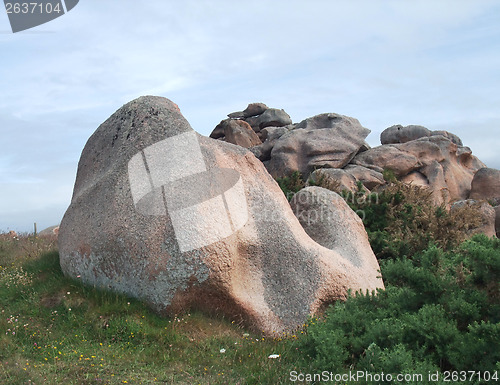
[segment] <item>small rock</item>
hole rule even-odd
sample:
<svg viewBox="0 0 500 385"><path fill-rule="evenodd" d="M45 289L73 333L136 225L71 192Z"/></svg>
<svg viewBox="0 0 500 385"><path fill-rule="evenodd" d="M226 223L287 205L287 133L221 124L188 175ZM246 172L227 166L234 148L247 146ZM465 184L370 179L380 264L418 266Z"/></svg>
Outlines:
<svg viewBox="0 0 500 385"><path fill-rule="evenodd" d="M260 115L264 113L268 108L264 103L252 103L247 106L247 107L242 113L244 118L248 118L254 116Z"/></svg>
<svg viewBox="0 0 500 385"><path fill-rule="evenodd" d="M471 186L470 199L476 199L493 200L500 197L500 170L495 169L491 168L480 168L475 174L472 180Z"/></svg>
<svg viewBox="0 0 500 385"><path fill-rule="evenodd" d="M362 182L367 189L372 190L377 187L386 183L382 173L362 166L350 164L343 169L348 173L352 175L356 180Z"/></svg>
<svg viewBox="0 0 500 385"><path fill-rule="evenodd" d="M432 136L439 135L443 136L452 141L452 143L453 143L459 146L463 146L462 140L456 135L451 133L447 131L441 130L437 130L435 131L431 131L430 135Z"/></svg>
<svg viewBox="0 0 500 385"><path fill-rule="evenodd" d="M354 192L357 190L356 179L354 176L342 169L321 168L311 173L307 182L308 185L315 185L326 188L330 190L334 191L340 194L345 191L350 192Z"/></svg>
<svg viewBox="0 0 500 385"><path fill-rule="evenodd" d="M38 233L39 236L43 236L58 235L59 229L59 225L55 225L47 228L43 230Z"/></svg>
<svg viewBox="0 0 500 385"><path fill-rule="evenodd" d="M431 135L431 131L423 126L415 125L404 126L400 125L395 125L386 129L381 133L380 138L382 144L390 144L403 143L423 137L427 137Z"/></svg>
<svg viewBox="0 0 500 385"><path fill-rule="evenodd" d="M227 115L229 118L234 119L242 119L246 116L245 115L243 111L237 111L239 112L234 112Z"/></svg>
<svg viewBox="0 0 500 385"><path fill-rule="evenodd" d="M240 120L236 120L228 119L224 125L224 131L225 141L245 148L249 148L261 144L261 140L259 139L257 135L252 129L250 125L244 121Z"/></svg>
<svg viewBox="0 0 500 385"><path fill-rule="evenodd" d="M292 121L289 115L282 109L269 108L260 115L255 118L251 123L247 119L247 121L252 127L255 131L257 127L259 131L267 127L280 127L292 124Z"/></svg>
<svg viewBox="0 0 500 385"><path fill-rule="evenodd" d="M223 120L217 125L209 136L211 138L216 139L220 139L224 137L224 131L226 123L228 119L224 119L226 120Z"/></svg>

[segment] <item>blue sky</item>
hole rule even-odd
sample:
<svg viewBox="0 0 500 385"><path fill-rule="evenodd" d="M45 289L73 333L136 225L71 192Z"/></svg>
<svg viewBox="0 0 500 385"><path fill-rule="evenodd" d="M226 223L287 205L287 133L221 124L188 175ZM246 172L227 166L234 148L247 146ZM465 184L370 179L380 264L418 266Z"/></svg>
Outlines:
<svg viewBox="0 0 500 385"><path fill-rule="evenodd" d="M295 122L322 112L334 112L354 117L372 131L367 141L373 146L378 145L380 131L394 124L420 124L434 130L445 129L458 135L488 167L499 168L500 128L500 3L496 1L360 1L238 1L102 0L82 0L71 12L51 22L24 32L12 34L5 11L0 13L0 230L31 231L35 221L39 229L59 223L70 201L79 157L88 138L102 122L123 104L141 95L161 95L176 102L195 130L206 136L229 112L244 109L249 102L263 102L272 107L285 109Z"/></svg>

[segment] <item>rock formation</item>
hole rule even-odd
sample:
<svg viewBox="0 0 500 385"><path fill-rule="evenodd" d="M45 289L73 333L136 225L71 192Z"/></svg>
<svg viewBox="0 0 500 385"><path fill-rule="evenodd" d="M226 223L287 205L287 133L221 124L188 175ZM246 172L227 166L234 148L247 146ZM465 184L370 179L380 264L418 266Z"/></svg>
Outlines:
<svg viewBox="0 0 500 385"><path fill-rule="evenodd" d="M275 177L292 174L295 170L304 175L308 175L317 168L342 168L347 165L365 144L364 140L370 131L360 125L356 119L336 114L322 114L302 121L292 130L279 138L272 149L268 170Z"/></svg>
<svg viewBox="0 0 500 385"><path fill-rule="evenodd" d="M429 188L433 193L435 204L443 203L448 204L453 201L467 199L470 192L472 179L476 171L485 165L472 155L470 148L457 145L448 138L441 135L430 135L398 144L388 144L373 148L356 156L351 163L380 172L384 170L392 170L398 178L407 183L412 183Z"/></svg>
<svg viewBox="0 0 500 385"><path fill-rule="evenodd" d="M194 132L175 104L167 99L158 97L141 97L123 106L101 125L89 139L81 155L72 200L60 226L59 237L60 262L63 272L86 283L128 294L146 301L158 312L172 314L195 308L211 313L219 313L271 335L294 330L305 322L309 316L336 300L345 298L349 289L365 291L383 287L376 259L366 241L366 233L356 216L330 192L319 188L309 188L296 198L295 209L310 216L315 212L328 214L303 228L277 184L260 161L247 149L202 136ZM254 131L272 136L266 122L285 126L289 122L283 114L258 103L232 116L251 125ZM356 144L351 146L346 159L354 156L366 130L356 126ZM346 218L344 225L338 221L339 214Z"/></svg>
<svg viewBox="0 0 500 385"><path fill-rule="evenodd" d="M430 190L435 204L450 207L453 202L469 199L487 200L495 207L500 206L500 171L487 168L456 135L444 130L433 131L423 126L415 125L404 126L394 125L383 131L380 136L382 145L371 149L364 140L369 132L356 119L332 113L325 113L304 120L297 124L290 124L280 127L268 127L263 129L253 126L259 133L262 143L249 148L258 157L274 177L288 176L295 172L300 172L303 178L310 184L324 184L335 187L336 191L346 190L354 192L361 182L367 192L387 185L382 172L389 171L400 181L424 187ZM254 103L249 105L245 111L229 114L231 119L249 119L250 113L261 114L268 108L263 104ZM217 129L210 136L224 140L221 136L214 135Z"/></svg>

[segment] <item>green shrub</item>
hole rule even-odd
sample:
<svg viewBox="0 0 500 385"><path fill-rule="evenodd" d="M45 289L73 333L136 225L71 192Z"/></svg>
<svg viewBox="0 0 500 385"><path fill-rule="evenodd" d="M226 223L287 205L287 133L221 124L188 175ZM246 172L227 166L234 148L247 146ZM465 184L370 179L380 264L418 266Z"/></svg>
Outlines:
<svg viewBox="0 0 500 385"><path fill-rule="evenodd" d="M337 303L328 309L321 320L309 323L306 336L302 341L302 346L316 370L361 370L376 373L424 373L449 370L493 370L500 365L500 319L499 315L500 249L500 240L478 235L465 242L455 251L446 251L434 245L410 258L406 257L382 260L380 264L386 287L375 295L361 294L350 296L347 301Z"/></svg>
<svg viewBox="0 0 500 385"><path fill-rule="evenodd" d="M302 177L301 173L299 171L295 171L290 176L286 176L279 178L275 178L278 184L287 198L288 202L292 199L293 195L303 188L305 187L305 182Z"/></svg>
<svg viewBox="0 0 500 385"><path fill-rule="evenodd" d="M375 253L379 259L392 258L397 258L404 255L409 256L426 249L431 244L436 244L446 250L450 250L456 247L467 238L467 232L469 228L479 225L480 218L475 207L465 207L450 213L443 205L439 206L435 205L430 191L421 187L399 182L393 182L386 186L382 191L369 194L362 199L362 192L357 192L346 197L347 202L354 211L361 215Z"/></svg>

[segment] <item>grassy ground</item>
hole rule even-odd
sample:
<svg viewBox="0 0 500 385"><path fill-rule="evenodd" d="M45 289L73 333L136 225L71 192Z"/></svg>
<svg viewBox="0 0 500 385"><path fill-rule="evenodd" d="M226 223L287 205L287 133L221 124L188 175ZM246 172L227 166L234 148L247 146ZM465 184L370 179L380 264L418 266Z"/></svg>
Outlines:
<svg viewBox="0 0 500 385"><path fill-rule="evenodd" d="M0 384L182 384L273 384L290 383L289 374L291 370L304 371L308 363L302 359L296 338L292 336L283 340L265 339L221 318L211 318L195 313L180 315L170 319L160 318L139 302L123 296L99 291L64 277L60 269L55 239L22 236L17 239L0 234ZM280 354L279 358L267 358L272 354Z"/></svg>

